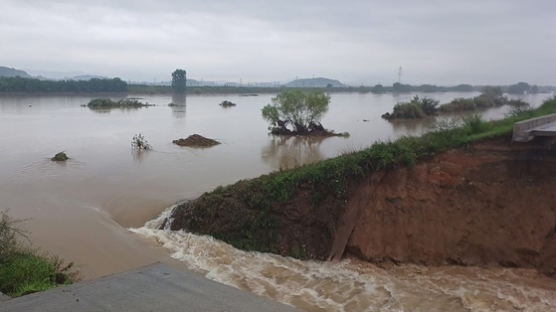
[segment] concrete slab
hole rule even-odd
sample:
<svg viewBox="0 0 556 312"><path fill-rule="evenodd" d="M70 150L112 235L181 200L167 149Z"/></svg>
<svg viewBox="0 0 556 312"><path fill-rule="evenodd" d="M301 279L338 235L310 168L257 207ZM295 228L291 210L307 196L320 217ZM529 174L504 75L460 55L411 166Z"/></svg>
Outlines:
<svg viewBox="0 0 556 312"><path fill-rule="evenodd" d="M530 134L536 136L556 136L556 121L552 123L546 124L542 126L537 127L533 129L531 129Z"/></svg>
<svg viewBox="0 0 556 312"><path fill-rule="evenodd" d="M5 312L19 311L34 312L91 312L108 311L131 312L147 312L206 311L231 312L238 311L287 312L300 311L293 308L250 293L209 280L195 273L178 270L163 264L158 263L135 270L120 273L89 281L52 289L44 292L32 294L0 303L0 311Z"/></svg>
<svg viewBox="0 0 556 312"><path fill-rule="evenodd" d="M515 123L513 129L513 140L519 142L527 142L531 140L536 136L540 135L545 136L556 136L556 132L550 131L544 131L545 128L549 129L556 125L556 114L551 114L543 116L534 118L518 122Z"/></svg>

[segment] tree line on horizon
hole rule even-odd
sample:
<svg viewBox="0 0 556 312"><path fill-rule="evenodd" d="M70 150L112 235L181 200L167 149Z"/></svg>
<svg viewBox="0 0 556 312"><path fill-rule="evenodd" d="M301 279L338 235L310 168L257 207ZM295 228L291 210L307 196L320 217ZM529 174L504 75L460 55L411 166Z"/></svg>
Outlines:
<svg viewBox="0 0 556 312"><path fill-rule="evenodd" d="M429 84L416 85L404 84L396 82L391 86L385 86L378 84L372 87L369 87L369 91L375 93L393 92L396 93L421 92L463 92L482 91L484 88L492 86L483 86L467 84L461 84L454 86L440 86ZM525 82L518 82L518 83L506 86L498 86L504 93L515 94L536 93L541 92L538 86L529 84Z"/></svg>
<svg viewBox="0 0 556 312"><path fill-rule="evenodd" d="M89 80L43 80L34 78L12 77L0 77L0 92L126 92L128 89L128 84L119 78L105 79L93 78Z"/></svg>
<svg viewBox="0 0 556 312"><path fill-rule="evenodd" d="M187 78L185 70L179 69L172 73L172 84L168 86L153 86L145 84L129 84L119 78L107 79L93 78L89 80L44 80L35 78L15 77L0 77L0 92L123 92L137 92L156 93L185 92ZM466 84L461 84L454 86L441 86L429 84L416 85L404 84L397 82L390 86L379 84L372 86L361 86L357 87L347 86L338 87L329 85L321 88L328 90L382 93L437 92L466 92L481 91L485 86ZM517 94L534 93L555 91L556 87L540 87L523 82L505 86L500 86L503 92L511 94ZM235 87L207 86L194 88L193 93L204 93L200 88L206 91L211 90L223 89L228 92L235 90L248 90L264 92L275 92L280 89L289 88L294 89L298 87ZM301 89L315 89L312 87L299 87Z"/></svg>

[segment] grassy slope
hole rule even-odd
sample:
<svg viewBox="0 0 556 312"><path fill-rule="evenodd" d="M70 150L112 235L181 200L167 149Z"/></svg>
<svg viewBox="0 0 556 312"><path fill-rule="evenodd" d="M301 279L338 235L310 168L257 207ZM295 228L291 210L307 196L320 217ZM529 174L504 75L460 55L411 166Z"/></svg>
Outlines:
<svg viewBox="0 0 556 312"><path fill-rule="evenodd" d="M22 233L15 226L15 222L8 217L6 213L0 211L0 291L12 297L17 297L29 293L41 291L61 285L70 283L75 274L68 273L72 264L62 267L62 261L57 258L42 254L36 250L24 247L15 238Z"/></svg>
<svg viewBox="0 0 556 312"><path fill-rule="evenodd" d="M436 130L419 137L404 137L392 142L378 142L366 149L308 165L289 170L272 173L224 187L219 187L211 192L203 194L200 198L179 209L189 209L188 213L182 215L179 226L193 232L212 235L241 249L276 252L278 245L284 244L283 239L280 243L278 238L288 231L277 216L280 212L275 211L296 196L302 190L309 192L314 208L324 205L332 200L336 203L342 203L347 200L350 183L378 171L401 166L411 166L422 158L481 139L511 133L514 123L521 120L556 112L556 98L547 101L538 109L519 112L502 120L489 122L481 121L478 117L467 120L463 126L456 128ZM293 243L285 253L300 258L304 258L308 255L299 249L300 243ZM336 218L328 218L324 227L334 231ZM223 206L237 209L236 215L228 214L220 210ZM223 222L217 218L234 218ZM231 201L232 196L239 202ZM225 224L224 230L219 224ZM315 258L323 258L322 254Z"/></svg>

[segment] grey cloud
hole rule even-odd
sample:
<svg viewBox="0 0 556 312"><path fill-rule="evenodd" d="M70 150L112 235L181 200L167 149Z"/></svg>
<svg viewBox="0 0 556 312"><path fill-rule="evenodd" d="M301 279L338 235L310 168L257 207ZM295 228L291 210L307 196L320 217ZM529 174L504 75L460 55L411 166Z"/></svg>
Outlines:
<svg viewBox="0 0 556 312"><path fill-rule="evenodd" d="M0 64L9 66L64 71L76 70L137 80L167 80L170 72L177 66L187 68L190 77L252 81L286 80L294 77L327 76L355 83L390 83L395 79L398 66L403 66L405 82L449 84L462 82L479 83L507 83L522 80L544 84L556 83L556 26L553 20L556 4L552 1L493 0L489 1L279 1L79 1L22 1L0 0L3 17L0 21Z"/></svg>

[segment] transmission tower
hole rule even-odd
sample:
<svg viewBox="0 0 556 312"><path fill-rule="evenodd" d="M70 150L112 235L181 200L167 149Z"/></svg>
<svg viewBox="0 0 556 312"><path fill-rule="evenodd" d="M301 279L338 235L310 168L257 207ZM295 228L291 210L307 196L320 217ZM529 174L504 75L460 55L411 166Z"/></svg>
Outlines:
<svg viewBox="0 0 556 312"><path fill-rule="evenodd" d="M402 84L401 83L402 71L402 67L400 66L398 70L398 83Z"/></svg>

